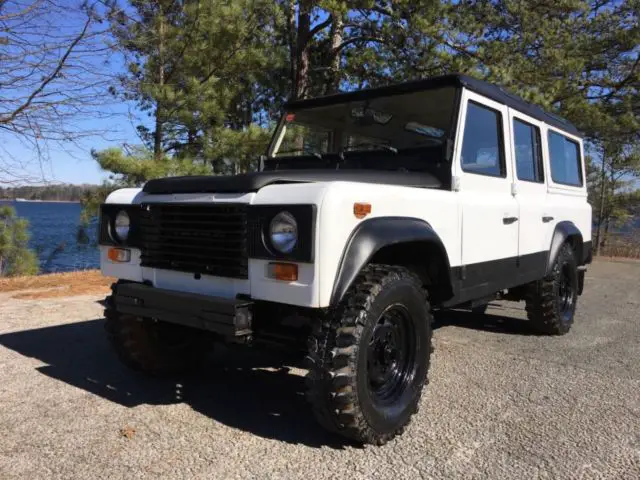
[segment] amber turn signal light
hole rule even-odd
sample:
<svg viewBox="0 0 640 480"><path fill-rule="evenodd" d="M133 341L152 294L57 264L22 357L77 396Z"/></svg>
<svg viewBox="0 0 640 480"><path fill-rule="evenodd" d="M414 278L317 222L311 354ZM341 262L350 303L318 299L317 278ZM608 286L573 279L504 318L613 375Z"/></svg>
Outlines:
<svg viewBox="0 0 640 480"><path fill-rule="evenodd" d="M361 219L367 216L367 215L371 213L371 204L367 203L354 203L354 207L353 211L356 218Z"/></svg>
<svg viewBox="0 0 640 480"><path fill-rule="evenodd" d="M269 276L278 280L291 282L298 280L298 265L289 263L269 263Z"/></svg>
<svg viewBox="0 0 640 480"><path fill-rule="evenodd" d="M108 258L113 262L120 263L124 263L129 262L131 258L131 254L130 250L126 249L118 248L110 248L108 251Z"/></svg>

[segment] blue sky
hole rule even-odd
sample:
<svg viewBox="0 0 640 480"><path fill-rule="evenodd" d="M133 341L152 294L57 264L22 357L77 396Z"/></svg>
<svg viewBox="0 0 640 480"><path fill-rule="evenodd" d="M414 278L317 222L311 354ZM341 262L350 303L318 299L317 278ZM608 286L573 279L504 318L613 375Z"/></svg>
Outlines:
<svg viewBox="0 0 640 480"><path fill-rule="evenodd" d="M110 147L119 146L123 143L135 144L139 143L132 120L128 118L126 105L121 104L110 107L117 115L108 119L90 119L77 121L77 125L87 131L104 130L110 132L105 136L98 136L85 138L76 145L62 148L56 145L48 145L48 158L43 164L39 162L32 145L28 144L23 144L15 138L0 132L0 141L3 145L4 153L18 159L23 163L26 176L38 178L44 177L44 181L53 183L92 184L98 184L107 178L108 174L101 170L98 165L91 157L91 149L99 150Z"/></svg>
<svg viewBox="0 0 640 480"><path fill-rule="evenodd" d="M136 134L135 126L146 121L146 116L136 110L135 105L125 103L106 92L106 85L100 85L98 100L88 97L90 103L81 102L82 108L71 117L64 116L61 125L53 124L56 132L63 130L80 133L84 138L63 145L53 142L38 142L42 151L40 156L34 143L6 130L0 130L0 164L10 175L4 179L22 178L18 183L50 183L99 184L109 175L102 171L91 157L90 151L121 146L124 142L130 145L141 143ZM20 42L27 43L34 53L20 60L13 60L11 74L16 78L25 73L19 70L22 66L39 60L45 44L51 53L47 65L55 65L52 61L56 56L61 57L69 41L82 30L87 17L78 8L79 0L59 0L54 7L42 3L27 18L17 15L6 31L1 32L6 42L2 53L20 59ZM89 30L89 35L76 48L68 59L67 64L74 65L74 71L63 70L59 83L54 80L43 91L47 99L56 98L57 92L78 87L81 82L92 85L104 81L117 87L116 75L125 69L122 56L107 47L107 24L94 22ZM10 111L34 91L36 85L29 76L24 83L0 93L0 98L6 98L5 113ZM9 13L21 12L22 2L7 2ZM43 77L53 69L37 72ZM83 136L88 132L100 132L100 134ZM64 48L56 47L59 38ZM101 4L97 1L94 8L101 8ZM0 174L0 187L3 178ZM31 130L37 132L37 126Z"/></svg>
<svg viewBox="0 0 640 480"><path fill-rule="evenodd" d="M34 149L33 145L22 142L17 138L5 133L0 133L0 141L2 148L0 155L6 155L19 160L27 176L45 180L35 183L47 183L98 184L107 178L108 174L100 169L98 165L92 158L90 153L92 149L100 150L111 147L117 147L125 143L139 145L140 141L136 133L135 126L141 123L141 114L135 110L135 105L131 105L114 98L112 104L101 107L103 114L105 110L109 112L109 118L101 118L98 114L93 118L81 118L76 120L75 124L78 130L91 131L101 131L106 132L100 135L86 137L79 141L64 147L54 144L47 144L47 160L41 163ZM119 70L120 66L115 65L110 67L113 74Z"/></svg>

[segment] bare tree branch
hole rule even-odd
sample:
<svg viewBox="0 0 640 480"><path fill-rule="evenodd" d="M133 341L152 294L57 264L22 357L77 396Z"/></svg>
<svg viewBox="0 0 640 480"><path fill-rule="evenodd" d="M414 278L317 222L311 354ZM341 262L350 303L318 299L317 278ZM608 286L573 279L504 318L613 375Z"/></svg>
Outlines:
<svg viewBox="0 0 640 480"><path fill-rule="evenodd" d="M8 116L4 117L0 117L0 123L4 124L12 122L17 116L30 106L33 101L45 88L51 81L59 75L72 51L82 39L84 37L91 22L88 18L81 32L71 43L58 63L51 74L44 78L40 85L31 93L25 102L16 109Z"/></svg>
<svg viewBox="0 0 640 480"><path fill-rule="evenodd" d="M113 51L108 41L108 29L101 16L106 10L98 11L95 3L78 5L64 0L0 0L0 142L4 147L0 155L0 183L31 181L49 171L44 164L62 151L67 158L89 148L83 142L104 138L120 130L118 122L113 122L113 127L96 126L96 121L116 116L115 100L106 90L117 74L109 64Z"/></svg>

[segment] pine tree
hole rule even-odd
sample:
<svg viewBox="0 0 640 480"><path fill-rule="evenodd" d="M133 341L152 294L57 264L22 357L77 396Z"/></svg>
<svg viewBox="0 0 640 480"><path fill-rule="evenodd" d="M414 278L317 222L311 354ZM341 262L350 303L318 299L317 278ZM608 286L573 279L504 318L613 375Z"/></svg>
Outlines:
<svg viewBox="0 0 640 480"><path fill-rule="evenodd" d="M258 86L266 82L265 76L270 67L282 62L277 49L269 48L280 17L279 10L266 0L240 0L232 2L188 1L165 0L147 1L134 0L130 3L136 14L125 14L129 9L114 8L112 16L113 31L118 44L129 58L128 74L122 77L121 89L114 89L114 93L136 102L140 109L149 113L153 120L153 130L141 124L138 129L146 147L152 151L154 159L161 161L164 155L204 161L202 154L205 149L212 153L218 129L225 128L240 130L249 126L257 113L254 103L260 94Z"/></svg>
<svg viewBox="0 0 640 480"><path fill-rule="evenodd" d="M14 209L8 206L0 206L0 277L7 276L11 276L32 275L38 273L38 264L36 255L28 248L28 223L26 220L17 218Z"/></svg>

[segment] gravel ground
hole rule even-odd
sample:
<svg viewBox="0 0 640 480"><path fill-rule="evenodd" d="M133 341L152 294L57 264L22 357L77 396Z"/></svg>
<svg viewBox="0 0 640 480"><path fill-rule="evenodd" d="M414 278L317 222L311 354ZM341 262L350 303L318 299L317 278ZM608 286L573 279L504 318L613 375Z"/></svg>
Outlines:
<svg viewBox="0 0 640 480"><path fill-rule="evenodd" d="M456 312L439 316L430 383L422 399L422 408L405 435L381 448L348 446L317 428L304 401L302 370L280 367L277 355L251 351L225 351L212 356L204 373L180 383L141 378L124 369L109 349L102 330L101 309L95 296L31 300L12 299L9 293L0 293L0 478L220 478L391 479L442 478L585 478L639 479L640 473L640 263L600 262L591 266L572 333L560 338L534 336L527 328L521 305L495 302L484 318Z"/></svg>

